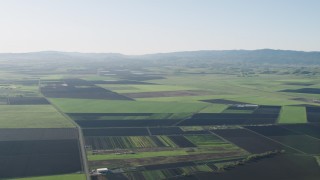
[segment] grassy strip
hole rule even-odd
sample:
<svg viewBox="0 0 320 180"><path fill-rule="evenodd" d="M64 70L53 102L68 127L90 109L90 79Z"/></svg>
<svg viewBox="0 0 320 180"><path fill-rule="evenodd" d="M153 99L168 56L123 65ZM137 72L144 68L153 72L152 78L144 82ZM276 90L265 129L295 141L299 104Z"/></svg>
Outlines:
<svg viewBox="0 0 320 180"><path fill-rule="evenodd" d="M245 114L249 114L253 113L253 110L232 110L228 109L230 110L224 110L223 113L238 113L236 114L240 113Z"/></svg>
<svg viewBox="0 0 320 180"><path fill-rule="evenodd" d="M75 113L79 112L84 113L174 113L191 112L195 112L208 106L208 104L199 102L192 103L170 102L141 102L137 101L111 100L103 100L81 99L70 99L56 98L52 98L51 101L63 111L70 113Z"/></svg>
<svg viewBox="0 0 320 180"><path fill-rule="evenodd" d="M221 104L214 104L210 105L207 107L201 110L199 113L219 113L225 110L228 106L229 105Z"/></svg>
<svg viewBox="0 0 320 180"><path fill-rule="evenodd" d="M111 159L125 159L140 158L144 158L162 156L175 156L184 155L188 155L188 153L183 150L175 150L173 151L167 151L149 152L141 152L134 154L112 154L94 155L89 155L88 158L89 161L108 160Z"/></svg>
<svg viewBox="0 0 320 180"><path fill-rule="evenodd" d="M84 174L66 174L64 175L57 175L47 176L31 177L23 178L19 178L9 179L12 180L85 180L86 178Z"/></svg>
<svg viewBox="0 0 320 180"><path fill-rule="evenodd" d="M111 87L112 90L112 87L114 91L120 93L131 93L148 92L152 92L167 91L171 91L188 90L194 90L198 88L192 87L181 86L173 85L151 85L153 84L147 85L124 85L126 84L118 85L111 85L107 84L109 85L98 85L101 87L108 89Z"/></svg>
<svg viewBox="0 0 320 180"><path fill-rule="evenodd" d="M184 131L200 131L205 129L201 126L181 126L180 129L182 129Z"/></svg>

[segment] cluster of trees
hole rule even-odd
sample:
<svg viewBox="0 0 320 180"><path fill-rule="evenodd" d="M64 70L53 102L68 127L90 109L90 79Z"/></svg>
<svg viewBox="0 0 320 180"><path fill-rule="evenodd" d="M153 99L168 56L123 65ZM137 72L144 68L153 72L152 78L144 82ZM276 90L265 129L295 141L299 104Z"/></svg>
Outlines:
<svg viewBox="0 0 320 180"><path fill-rule="evenodd" d="M247 164L254 161L260 160L265 158L269 158L274 156L286 152L283 150L276 150L272 151L268 151L263 153L250 155L246 158L241 160L232 162L230 163L224 164L224 165L219 167L217 171L220 172L222 172L236 167L242 165Z"/></svg>

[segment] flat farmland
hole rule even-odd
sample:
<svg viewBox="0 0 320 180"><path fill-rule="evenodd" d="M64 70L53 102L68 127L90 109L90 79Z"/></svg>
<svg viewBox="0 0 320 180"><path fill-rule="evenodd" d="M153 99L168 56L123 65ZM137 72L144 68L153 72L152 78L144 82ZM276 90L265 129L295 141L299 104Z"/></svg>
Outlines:
<svg viewBox="0 0 320 180"><path fill-rule="evenodd" d="M234 105L230 106L222 112L225 113L247 113L249 114L254 112L258 107L256 104L256 106L240 105Z"/></svg>
<svg viewBox="0 0 320 180"><path fill-rule="evenodd" d="M106 89L117 87L119 87L119 89L127 89L126 87L129 85L129 88L134 89L139 89L137 88L131 87L130 85L150 85L154 83L142 82L144 81L123 80L90 80L89 82L96 85L100 85L101 87L105 87ZM124 88L121 87L123 86ZM118 88L114 88L116 89ZM120 86L117 86L118 85Z"/></svg>
<svg viewBox="0 0 320 180"><path fill-rule="evenodd" d="M61 80L45 81L41 81L40 89L42 94L47 97L50 98L74 98L95 99L99 99L120 100L131 100L130 98L120 95L119 94L103 88L96 86L88 81L81 79L59 79Z"/></svg>
<svg viewBox="0 0 320 180"><path fill-rule="evenodd" d="M26 80L2 80L1 83L15 84L20 85L31 86L38 85L39 81L38 79L28 79L30 80L24 79Z"/></svg>
<svg viewBox="0 0 320 180"><path fill-rule="evenodd" d="M158 120L181 119L189 117L193 113L189 112L187 113L67 113L67 115L76 121L85 120Z"/></svg>
<svg viewBox="0 0 320 180"><path fill-rule="evenodd" d="M283 84L286 84L284 85L298 86L308 86L315 85L313 83L303 82L288 82Z"/></svg>
<svg viewBox="0 0 320 180"><path fill-rule="evenodd" d="M165 128L149 128L151 134L154 135L175 135L184 134L184 130L183 132L179 127L167 127Z"/></svg>
<svg viewBox="0 0 320 180"><path fill-rule="evenodd" d="M249 129L253 131L263 135L266 136L285 136L296 135L300 135L300 133L294 132L288 129L282 128L281 126L273 125L271 126L246 126L245 128Z"/></svg>
<svg viewBox="0 0 320 180"><path fill-rule="evenodd" d="M302 134L303 133L293 131L286 128L286 129L279 126L253 126L251 127L245 127L247 128L258 133L268 137L274 140L293 148L303 153L310 154L319 154L320 152L320 139L318 139Z"/></svg>
<svg viewBox="0 0 320 180"><path fill-rule="evenodd" d="M151 92L176 91L195 90L199 90L198 88L185 86L174 85L156 84L132 85L134 84L123 84L121 85L98 85L106 89L113 89L115 92L120 93L132 93Z"/></svg>
<svg viewBox="0 0 320 180"><path fill-rule="evenodd" d="M207 100L203 100L201 101L215 104L221 104L230 105L245 104L249 104L247 103L236 101L225 99L209 99Z"/></svg>
<svg viewBox="0 0 320 180"><path fill-rule="evenodd" d="M149 134L147 128L89 128L85 129L83 129L83 135L86 136L148 136Z"/></svg>
<svg viewBox="0 0 320 180"><path fill-rule="evenodd" d="M150 75L140 74L142 75L134 74L130 73L130 74L123 75L119 75L120 78L122 79L136 81L145 81L157 79L165 79L165 77L154 75Z"/></svg>
<svg viewBox="0 0 320 180"><path fill-rule="evenodd" d="M189 142L188 138L181 135L177 135L173 136L174 135L166 136L163 135L159 136L149 136L145 135L145 136L135 133L136 136L85 136L86 145L91 147L93 151L94 150L103 150L126 149L131 149L131 150L139 148L143 150L142 148L163 148L170 147L175 148L198 147L190 141ZM189 138L193 135L188 135ZM218 146L220 145L218 144L214 144ZM149 150L144 149L144 150L149 151Z"/></svg>
<svg viewBox="0 0 320 180"><path fill-rule="evenodd" d="M187 135L185 136L188 140L194 144L199 147L207 147L223 145L228 144L228 143L223 140L215 135L211 134L212 135Z"/></svg>
<svg viewBox="0 0 320 180"><path fill-rule="evenodd" d="M208 106L200 111L198 112L201 113L219 113L223 112L227 107L228 109L228 105L222 104L212 104Z"/></svg>
<svg viewBox="0 0 320 180"><path fill-rule="evenodd" d="M180 147L184 148L187 147L196 147L196 145L195 145L186 138L183 136L168 136L170 140Z"/></svg>
<svg viewBox="0 0 320 180"><path fill-rule="evenodd" d="M80 156L78 133L76 128L5 128L0 130L0 166L2 167L0 170L0 179L3 178L37 176L69 173L77 172L82 170Z"/></svg>
<svg viewBox="0 0 320 180"><path fill-rule="evenodd" d="M277 121L278 115L279 114L275 114L267 113L269 114L254 113L250 114L244 113L197 113L192 116L192 117L185 120L179 123L178 125L183 126L191 126L212 125L232 125L251 124L273 124Z"/></svg>
<svg viewBox="0 0 320 180"><path fill-rule="evenodd" d="M188 153L184 150L169 150L171 151L167 151L143 152L139 152L131 154L112 154L94 155L89 155L88 158L89 161L93 161L91 163L93 164L95 163L94 161L101 160L111 160L109 161L116 160L121 160L132 159L141 158L142 161L145 158L161 157L172 156L170 157L175 156L188 155ZM98 161L97 163L99 163Z"/></svg>
<svg viewBox="0 0 320 180"><path fill-rule="evenodd" d="M257 179L266 180L275 179L279 179L302 180L300 179L309 180L315 180L319 178L320 174L319 166L313 157L308 156L296 155L280 155L270 158L266 158L260 161L237 167L228 171L224 173L199 173L194 175L189 178L192 179L206 179L229 180L234 180L235 178L244 179ZM184 179L184 177L178 178L173 179Z"/></svg>
<svg viewBox="0 0 320 180"><path fill-rule="evenodd" d="M77 140L31 140L27 141L0 141L0 167L1 165L0 174L0 178L19 177L36 176L52 174L60 174L71 173L81 171L81 165L78 142Z"/></svg>
<svg viewBox="0 0 320 180"><path fill-rule="evenodd" d="M189 102L190 103L184 102L150 102L128 101L122 101L100 100L76 99L69 99L53 98L49 100L65 113L174 113L191 112L195 112L200 110L208 106L208 103L194 102L195 103Z"/></svg>
<svg viewBox="0 0 320 180"><path fill-rule="evenodd" d="M82 128L86 128L99 127L99 128L106 127L150 127L165 126L169 126L174 124L180 121L179 119L175 120L176 119L162 119L158 120L148 119L143 119L141 120L84 120L76 121L76 123L80 125Z"/></svg>
<svg viewBox="0 0 320 180"><path fill-rule="evenodd" d="M74 139L78 139L78 130L75 128L0 128L0 141L18 141L39 140L63 140Z"/></svg>
<svg viewBox="0 0 320 180"><path fill-rule="evenodd" d="M13 178L9 180L86 180L86 178L84 174L77 173L79 174L68 174L60 175L44 176L31 177L23 178Z"/></svg>
<svg viewBox="0 0 320 180"><path fill-rule="evenodd" d="M298 152L294 150L280 144L255 133L252 132L245 129L223 129L221 130L212 130L212 132L220 136L238 146L246 150L251 153L261 153L269 151L278 150L285 150L288 152Z"/></svg>
<svg viewBox="0 0 320 180"><path fill-rule="evenodd" d="M308 122L312 122L319 123L320 121L320 107L315 107L309 106L311 107L306 107L307 114L307 118Z"/></svg>
<svg viewBox="0 0 320 180"><path fill-rule="evenodd" d="M50 105L0 105L0 112L1 113L0 120L0 128L57 128L74 127L71 121L67 119L54 108Z"/></svg>
<svg viewBox="0 0 320 180"><path fill-rule="evenodd" d="M165 144L156 136L126 136L108 137L99 136L95 137L85 137L86 145L92 147L92 150L114 149L122 149L141 148L146 148L163 147L167 147L170 145Z"/></svg>
<svg viewBox="0 0 320 180"><path fill-rule="evenodd" d="M8 104L15 105L37 105L46 104L50 104L45 98L41 97L9 97L7 101L8 101Z"/></svg>
<svg viewBox="0 0 320 180"><path fill-rule="evenodd" d="M292 124L288 125L282 125L280 126L290 130L304 134L320 139L320 127L315 125L309 124Z"/></svg>
<svg viewBox="0 0 320 180"><path fill-rule="evenodd" d="M189 135L206 134L211 134L208 131L204 130L199 130L185 131L180 128L182 127L178 127L174 126L176 127L150 127L148 128L150 132L151 135Z"/></svg>
<svg viewBox="0 0 320 180"><path fill-rule="evenodd" d="M147 117L146 118L154 114L152 113L68 113L67 115L73 119L74 120L108 120L114 118L121 117L119 118L126 117L130 119L136 119L136 117L140 117L138 119L143 117Z"/></svg>
<svg viewBox="0 0 320 180"><path fill-rule="evenodd" d="M281 110L281 106L272 106L260 105L259 107L255 109L253 113L256 114L279 114Z"/></svg>
<svg viewBox="0 0 320 180"><path fill-rule="evenodd" d="M148 170L154 170L174 168L183 167L190 166L194 166L197 164L191 161L188 162L184 162L172 163L163 164L149 165L143 167L143 169Z"/></svg>
<svg viewBox="0 0 320 180"><path fill-rule="evenodd" d="M205 165L196 165L195 163L191 162L182 162L180 163L173 163L163 164L152 166L153 165L147 166L144 167L147 169L140 172L130 173L126 173L125 175L130 179L136 180L145 179L145 180L150 179L168 179L182 176L186 176L190 175L194 173L205 172L213 172L213 171L209 166Z"/></svg>
<svg viewBox="0 0 320 180"><path fill-rule="evenodd" d="M293 96L281 95L270 92L270 94L268 93L264 94L260 94L255 92L256 95L239 97L234 98L230 98L230 100L237 101L254 104L267 105L277 105L281 106L288 105L297 105L301 104L301 101L293 100L292 97Z"/></svg>
<svg viewBox="0 0 320 180"><path fill-rule="evenodd" d="M162 97L171 97L188 96L197 96L206 95L210 95L211 93L207 91L193 90L182 90L178 91L160 91L148 92L130 93L123 93L121 94L127 97L134 98L145 98Z"/></svg>
<svg viewBox="0 0 320 180"><path fill-rule="evenodd" d="M111 91L109 91L100 87L90 87L92 86L77 88L79 87L72 87L58 86L58 90L56 86L54 88L50 87L43 87L42 86L41 91L43 95L49 98L74 98L95 99L99 99L120 100L131 100L130 98L120 95Z"/></svg>
<svg viewBox="0 0 320 180"><path fill-rule="evenodd" d="M209 90L213 92L214 96L208 97L199 100L214 99L226 99L232 101L246 103L250 104L271 105L288 105L301 104L301 102L294 100L292 100L292 96L286 93L277 91L285 89L289 85L283 85L282 87L282 82L278 82L277 79L280 77L276 75L262 75L258 77L250 77L250 82L248 82L248 78L239 78L230 76L226 76L214 74L204 74L200 75L192 74L184 74L184 76L167 76L167 79L157 80L153 80L149 82L160 84L173 85L178 85L190 87L195 87L199 89L205 90ZM172 102L175 98L167 98L167 101L171 100ZM296 80L292 77L288 77L293 81ZM187 97L188 100L196 99ZM156 100L156 98L152 98L149 100ZM184 98L178 98L183 101ZM298 94L297 97L302 96ZM159 101L162 98L158 98Z"/></svg>
<svg viewBox="0 0 320 180"><path fill-rule="evenodd" d="M218 96L212 95L199 95L197 96L183 96L165 97L161 97L143 98L138 98L134 99L137 101L144 102L187 102L204 102L201 100L210 99L217 97Z"/></svg>
<svg viewBox="0 0 320 180"><path fill-rule="evenodd" d="M0 156L1 174L11 178L12 170L18 169L17 176L25 176L58 175L43 178L72 179L84 177L67 174L82 171L80 150L85 149L90 170L105 166L113 172L103 178L146 179L190 178L195 174L195 178L208 179L212 176L223 179L224 174L235 173L233 177L242 179L258 172L262 176L278 172L280 177L293 171L300 173L310 173L310 177L319 176L315 173L313 156L319 157L320 126L316 125L320 118L317 94L286 92L282 91L288 89L296 90L306 88L320 89L320 79L292 73L300 67L250 66L240 64L233 67L216 64L212 66L204 64L189 64L185 66L155 64L122 64L117 62L101 61L100 64L87 63L83 66L81 61L66 66L55 65L49 68L42 67L35 73L28 67L19 66L12 74L14 81L0 83L0 114ZM81 127L84 143L80 143L78 130L75 123ZM294 167L289 167L290 158L294 158ZM301 161L300 169L296 170L296 161ZM223 168L229 164L235 164L234 168ZM244 169L244 174L238 174L238 168ZM276 73L268 74L274 67ZM16 80L24 77L26 82ZM275 156L264 156L269 153ZM6 65L1 68L7 69Z"/></svg>
<svg viewBox="0 0 320 180"><path fill-rule="evenodd" d="M211 153L188 153L185 151L176 151L154 152L147 152L134 154L114 155L115 154L109 155L93 155L92 157L94 161L89 161L89 165L93 167L115 166L117 167L140 166L171 163L184 162L189 162L191 158L194 161L198 161L212 159L216 159L230 157L237 157L245 155L244 151L239 151L239 149L225 149L222 151ZM146 156L150 153L150 157Z"/></svg>
<svg viewBox="0 0 320 180"><path fill-rule="evenodd" d="M269 136L273 139L281 143L299 150L307 154L320 154L320 140L318 139L310 138L309 136L301 135L294 135L290 136Z"/></svg>
<svg viewBox="0 0 320 180"><path fill-rule="evenodd" d="M303 88L299 89L290 89L282 90L282 92L288 92L299 93L314 94L320 94L320 89L318 88Z"/></svg>
<svg viewBox="0 0 320 180"><path fill-rule="evenodd" d="M307 121L306 111L305 107L301 106L283 106L281 112L279 119L279 123L306 123Z"/></svg>
<svg viewBox="0 0 320 180"><path fill-rule="evenodd" d="M0 105L7 105L7 98L2 97L1 99L0 97Z"/></svg>

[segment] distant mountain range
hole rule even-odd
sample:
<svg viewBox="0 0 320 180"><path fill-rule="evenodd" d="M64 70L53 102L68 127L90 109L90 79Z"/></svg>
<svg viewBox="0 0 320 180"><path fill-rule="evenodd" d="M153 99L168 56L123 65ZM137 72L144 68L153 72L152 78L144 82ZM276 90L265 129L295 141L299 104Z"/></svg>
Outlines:
<svg viewBox="0 0 320 180"><path fill-rule="evenodd" d="M240 62L247 63L261 63L284 64L320 64L320 52L314 52L294 51L286 50L260 49L262 50L212 50L190 51L179 52L163 53L140 55L126 55L115 53L86 53L70 52L48 51L24 53L0 53L0 61L9 60L26 60L45 61L47 60L51 61L55 60L64 61L110 61L114 60L118 61L125 60L147 60L155 62L160 61L163 63L168 62L187 62L191 61L198 62L209 62L207 61L230 63Z"/></svg>

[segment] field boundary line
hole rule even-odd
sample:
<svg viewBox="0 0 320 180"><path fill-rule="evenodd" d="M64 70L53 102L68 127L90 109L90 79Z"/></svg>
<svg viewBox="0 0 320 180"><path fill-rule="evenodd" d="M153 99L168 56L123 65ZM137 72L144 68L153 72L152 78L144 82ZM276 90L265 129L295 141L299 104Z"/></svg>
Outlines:
<svg viewBox="0 0 320 180"><path fill-rule="evenodd" d="M224 141L233 145L243 150L249 154L253 154L244 149L240 147L234 143L230 141L215 133L210 130L208 130L211 134L217 136L218 137Z"/></svg>
<svg viewBox="0 0 320 180"><path fill-rule="evenodd" d="M82 161L81 165L86 176L86 180L91 180L89 173L88 162L86 153L84 140L83 137L83 133L81 127L75 122L67 115L64 113L55 105L47 98L40 92L50 104L51 105L63 116L68 120L75 126L78 131L79 139L79 143L80 149L79 149Z"/></svg>
<svg viewBox="0 0 320 180"><path fill-rule="evenodd" d="M173 127L177 127L178 125L179 124L188 119L190 117L183 119L171 125Z"/></svg>
<svg viewBox="0 0 320 180"><path fill-rule="evenodd" d="M270 140L277 143L289 148L301 153L305 155L306 155L308 154L300 150L284 144L278 141L264 135L258 133L252 130L248 129L244 127L241 127L244 129L256 134L257 135L261 136Z"/></svg>
<svg viewBox="0 0 320 180"><path fill-rule="evenodd" d="M202 108L199 110L193 113L192 112L190 116L183 119L177 122L170 126L179 126L177 125L188 119L192 118L192 116L194 116L196 114L201 114L201 111L207 108L212 105L212 103L208 105L203 108ZM228 109L226 108L220 112L218 113L222 113L224 110Z"/></svg>
<svg viewBox="0 0 320 180"><path fill-rule="evenodd" d="M318 140L320 140L319 138L311 136L312 135L305 134L305 133L294 130L289 129L285 127L280 126L280 127L288 130L293 132L298 133L305 136Z"/></svg>
<svg viewBox="0 0 320 180"><path fill-rule="evenodd" d="M283 112L283 106L281 106L281 108L279 112L275 123L273 124L280 124L280 121L279 123L281 116L281 115Z"/></svg>
<svg viewBox="0 0 320 180"><path fill-rule="evenodd" d="M150 127L146 127L150 137L151 136L152 136L151 132L149 128Z"/></svg>
<svg viewBox="0 0 320 180"><path fill-rule="evenodd" d="M192 118L192 116L196 114L201 112L203 110L210 106L212 104L208 105L201 109L193 113L191 113L191 115L171 125L172 126L179 126L177 125L188 119Z"/></svg>
<svg viewBox="0 0 320 180"><path fill-rule="evenodd" d="M39 79L38 88L39 93L49 102L52 107L56 109L58 113L59 113L73 124L78 131L79 145L80 156L82 160L81 161L81 165L84 173L86 177L86 180L91 180L91 178L89 174L89 170L87 157L86 153L84 140L83 137L83 133L81 127L67 115L63 112L54 104L45 96L42 94L41 89L41 79Z"/></svg>

